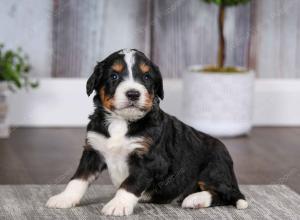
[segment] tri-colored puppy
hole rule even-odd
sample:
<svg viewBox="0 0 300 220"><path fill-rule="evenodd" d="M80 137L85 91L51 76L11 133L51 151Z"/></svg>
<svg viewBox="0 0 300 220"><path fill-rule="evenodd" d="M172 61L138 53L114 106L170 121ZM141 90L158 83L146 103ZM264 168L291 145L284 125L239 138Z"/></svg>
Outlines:
<svg viewBox="0 0 300 220"><path fill-rule="evenodd" d="M95 112L89 117L90 121L87 127L87 134L86 143L78 169L63 192L50 198L47 203L47 207L60 208L70 208L79 203L89 186L99 175L103 170L107 168L113 183L118 189L114 197L102 209L103 214L119 216L132 214L138 201L157 203L168 203L177 198L183 208L200 208L223 205L233 205L240 209L246 208L248 204L239 189L233 169L233 162L223 143L212 137L196 130L164 112L159 108L159 103L164 97L162 77L158 67L141 52L133 49L125 49L114 53L101 62L97 64L86 85L88 95L95 91L94 101L95 105Z"/></svg>

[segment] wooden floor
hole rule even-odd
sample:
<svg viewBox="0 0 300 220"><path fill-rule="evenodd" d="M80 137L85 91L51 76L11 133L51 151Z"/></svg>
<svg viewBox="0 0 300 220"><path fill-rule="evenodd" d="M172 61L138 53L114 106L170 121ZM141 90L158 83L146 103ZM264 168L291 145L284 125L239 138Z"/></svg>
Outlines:
<svg viewBox="0 0 300 220"><path fill-rule="evenodd" d="M53 184L66 183L75 171L78 162L80 158L85 136L85 129L81 128L47 128L43 129L37 128L15 128L12 132L11 138L7 140L0 140L0 184ZM300 193L300 128L255 128L249 137L242 137L231 139L223 139L229 150L235 163L235 169L240 184L286 184L299 193ZM111 183L106 172L98 180L99 183Z"/></svg>

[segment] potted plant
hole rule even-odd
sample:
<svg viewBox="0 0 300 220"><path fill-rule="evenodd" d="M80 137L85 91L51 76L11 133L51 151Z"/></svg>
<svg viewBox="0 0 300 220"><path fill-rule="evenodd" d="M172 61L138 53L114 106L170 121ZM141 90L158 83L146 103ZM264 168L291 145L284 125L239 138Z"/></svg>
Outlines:
<svg viewBox="0 0 300 220"><path fill-rule="evenodd" d="M7 99L9 91L16 91L16 89L27 88L34 88L38 86L38 83L30 80L29 76L30 66L28 62L28 56L23 54L21 48L19 48L15 51L11 50L5 50L3 44L0 44L0 138L9 137L9 133L8 110L8 103Z"/></svg>
<svg viewBox="0 0 300 220"><path fill-rule="evenodd" d="M183 77L184 93L185 98L183 102L184 110L183 118L185 122L202 131L217 136L235 136L249 133L251 129L253 85L254 83L254 72L245 68L232 66L225 66L226 42L224 35L224 24L226 7L240 4L248 2L250 0L202 0L208 3L213 3L217 4L219 8L218 19L218 24L219 36L217 62L217 66L201 66L199 65L191 66Z"/></svg>

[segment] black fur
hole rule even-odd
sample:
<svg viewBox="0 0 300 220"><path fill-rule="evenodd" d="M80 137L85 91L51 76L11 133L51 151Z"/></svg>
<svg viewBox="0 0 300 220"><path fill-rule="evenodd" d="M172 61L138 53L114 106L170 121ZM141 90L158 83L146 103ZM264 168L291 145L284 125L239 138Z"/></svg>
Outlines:
<svg viewBox="0 0 300 220"><path fill-rule="evenodd" d="M212 206L219 205L235 205L238 199L245 199L244 195L240 192L233 169L233 162L226 148L222 142L215 138L196 130L164 112L159 108L159 98L162 99L164 95L162 78L158 68L149 60L145 58L143 54L139 52L138 59L142 59L151 66L151 83L147 84L142 78L136 75L136 79L143 83L149 92L154 94L154 97L152 109L142 118L133 122L129 122L128 137L145 137L151 140L151 144L147 152L143 154L136 152L131 153L128 158L129 170L129 175L120 186L139 197L144 190L152 196L151 202L158 203L167 203L179 197L180 201L190 194L196 192L204 190L210 191L213 196ZM99 88L105 85L108 93L112 96L116 87L118 86L118 82L113 82L109 80L110 70L108 68L114 60L122 56L117 53L110 56L105 60L96 66L94 72L87 82L87 94L90 95L94 89L96 92L94 99L95 107L95 111L90 117L90 121L87 127L87 131L94 131L109 137L107 125L105 122L105 111L99 98ZM74 176L75 179L83 176L86 178L91 174L102 171L105 167L105 163L100 153L88 147L83 154L78 170Z"/></svg>
<svg viewBox="0 0 300 220"><path fill-rule="evenodd" d="M97 151L92 148L91 146L87 145L86 145L82 155L80 161L79 165L75 173L71 179L81 178L82 179L87 179L91 176L94 176L96 179L100 173L101 172L106 168L106 164L105 164L103 156Z"/></svg>
<svg viewBox="0 0 300 220"><path fill-rule="evenodd" d="M135 154L131 155L129 159L130 169L131 176L124 182L123 187L128 188L138 196L145 188L152 196L152 202L159 203L166 203L171 201L178 196L183 194L187 195L200 190L198 182L205 182L204 187L214 195L213 205L222 205L235 204L238 199L244 199L244 196L239 191L233 170L233 163L230 156L223 143L216 139L206 134L200 132L186 125L177 119L165 113L159 109L151 111L143 120L130 124L129 136L140 135L151 137L153 141L150 151L141 158Z"/></svg>

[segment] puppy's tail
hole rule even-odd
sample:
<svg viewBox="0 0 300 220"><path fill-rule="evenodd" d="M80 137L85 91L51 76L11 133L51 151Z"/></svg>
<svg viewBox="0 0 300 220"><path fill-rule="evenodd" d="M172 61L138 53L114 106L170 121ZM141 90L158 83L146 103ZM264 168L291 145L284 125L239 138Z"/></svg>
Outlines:
<svg viewBox="0 0 300 220"><path fill-rule="evenodd" d="M246 200L244 195L240 192L238 188L228 191L227 192L227 193L222 192L224 193L215 194L213 198L213 206L224 205L232 205L236 207L238 209L245 209L248 207L248 203Z"/></svg>
<svg viewBox="0 0 300 220"><path fill-rule="evenodd" d="M237 209L246 209L248 207L248 203L245 198L245 197L242 193L238 191L239 192L236 192L232 194L232 198L231 200L233 204L234 205L235 205Z"/></svg>
<svg viewBox="0 0 300 220"><path fill-rule="evenodd" d="M248 206L248 202L244 199L239 199L237 200L235 205L237 209L246 209Z"/></svg>

